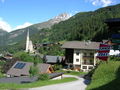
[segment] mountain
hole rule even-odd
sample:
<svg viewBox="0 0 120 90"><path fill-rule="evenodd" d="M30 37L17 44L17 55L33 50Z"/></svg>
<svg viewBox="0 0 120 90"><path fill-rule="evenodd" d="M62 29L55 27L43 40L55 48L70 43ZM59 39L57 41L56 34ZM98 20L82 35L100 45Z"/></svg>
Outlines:
<svg viewBox="0 0 120 90"><path fill-rule="evenodd" d="M62 41L67 40L65 41L72 40L87 40L96 41L100 41L104 39L108 39L108 27L105 22L106 19L113 18L120 18L120 4L112 6L110 6L98 9L98 10L86 12L82 12L78 13L70 18L70 19L67 20L54 25L53 25L49 31L51 31L48 37L47 35L46 38L49 40L47 41L55 42Z"/></svg>
<svg viewBox="0 0 120 90"><path fill-rule="evenodd" d="M38 30L45 28L49 28L53 25L58 23L62 21L64 21L70 18L71 16L70 15L66 13L63 13L57 16L52 19L51 19L46 22L35 24L33 26L38 28L36 29L40 29Z"/></svg>
<svg viewBox="0 0 120 90"><path fill-rule="evenodd" d="M2 29L0 29L0 36L4 36L7 32L8 34L8 32Z"/></svg>
<svg viewBox="0 0 120 90"><path fill-rule="evenodd" d="M46 22L36 24L23 29L17 30L10 33L9 34L8 44L16 44L14 43L18 42L22 40L25 41L26 33L29 27L31 38L34 44L36 43L57 42L61 41L78 40L80 41L83 40L100 41L104 39L108 39L108 27L105 22L106 19L113 18L120 18L120 4L117 5L111 6L110 6L98 9L98 10L86 12L82 12L78 13L75 15L71 17L68 15L62 14L54 18L49 20ZM13 47L12 48L13 50Z"/></svg>
<svg viewBox="0 0 120 90"><path fill-rule="evenodd" d="M36 24L30 26L25 28L16 30L11 32L7 34L7 40L4 41L4 42L8 45L12 45L19 42L19 41L24 40L26 39L26 35L28 28L30 32L30 35L32 35L38 32L42 29L45 28L49 28L53 25L65 20L69 19L70 17L70 15L66 13L62 13L64 14L61 14L57 16L52 19L48 20L48 21ZM0 35L2 35L5 36L3 35L5 34L0 32ZM0 41L3 41L2 39L1 37Z"/></svg>
<svg viewBox="0 0 120 90"><path fill-rule="evenodd" d="M42 30L38 33L33 35L32 37L34 42L57 42L61 41L78 40L80 41L83 40L100 41L104 39L108 39L108 27L105 22L106 19L113 18L120 18L120 4L117 5L111 6L110 6L98 9L94 11L84 12L77 13L77 14L68 19L57 24L54 24L50 29L46 29Z"/></svg>
<svg viewBox="0 0 120 90"><path fill-rule="evenodd" d="M8 32L2 29L0 29L0 45L2 45L7 44L5 42L7 38Z"/></svg>

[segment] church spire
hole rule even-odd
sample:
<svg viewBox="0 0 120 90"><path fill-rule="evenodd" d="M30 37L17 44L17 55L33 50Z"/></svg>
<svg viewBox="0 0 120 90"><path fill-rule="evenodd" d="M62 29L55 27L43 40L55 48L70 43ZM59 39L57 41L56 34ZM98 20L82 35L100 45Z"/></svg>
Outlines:
<svg viewBox="0 0 120 90"><path fill-rule="evenodd" d="M34 50L32 42L29 37L29 28L27 32L26 43L26 50L25 51L30 53L34 53Z"/></svg>
<svg viewBox="0 0 120 90"><path fill-rule="evenodd" d="M29 40L30 42L29 37L29 28L27 32L26 44L26 52L30 51L29 50Z"/></svg>

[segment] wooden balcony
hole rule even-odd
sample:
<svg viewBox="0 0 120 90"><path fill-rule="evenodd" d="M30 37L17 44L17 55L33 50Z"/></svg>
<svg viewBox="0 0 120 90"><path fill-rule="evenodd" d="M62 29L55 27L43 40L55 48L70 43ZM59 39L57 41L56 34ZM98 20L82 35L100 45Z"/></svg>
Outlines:
<svg viewBox="0 0 120 90"><path fill-rule="evenodd" d="M94 62L82 62L82 65L94 65Z"/></svg>
<svg viewBox="0 0 120 90"><path fill-rule="evenodd" d="M94 59L94 56L83 56L83 59Z"/></svg>

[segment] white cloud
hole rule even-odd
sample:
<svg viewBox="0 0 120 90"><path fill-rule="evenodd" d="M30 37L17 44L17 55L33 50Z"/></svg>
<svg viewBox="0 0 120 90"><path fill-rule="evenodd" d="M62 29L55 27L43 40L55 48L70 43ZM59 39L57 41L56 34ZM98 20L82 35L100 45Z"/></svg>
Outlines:
<svg viewBox="0 0 120 90"><path fill-rule="evenodd" d="M30 23L28 22L24 23L23 25L19 25L12 30L21 29L27 27L33 24Z"/></svg>
<svg viewBox="0 0 120 90"><path fill-rule="evenodd" d="M101 0L101 2L103 5L103 7L107 6L112 4L114 2L111 0Z"/></svg>
<svg viewBox="0 0 120 90"><path fill-rule="evenodd" d="M32 25L31 23L27 22L22 25L19 25L14 28L11 27L11 26L7 21L3 20L4 19L0 17L0 29L2 29L8 32L11 32L12 30L21 29L29 26Z"/></svg>
<svg viewBox="0 0 120 90"><path fill-rule="evenodd" d="M6 31L10 32L12 29L10 25L5 21L1 18L0 19L0 29L6 30Z"/></svg>
<svg viewBox="0 0 120 90"><path fill-rule="evenodd" d="M96 6L100 6L105 7L110 5L114 3L115 0L86 0L92 2L93 5Z"/></svg>

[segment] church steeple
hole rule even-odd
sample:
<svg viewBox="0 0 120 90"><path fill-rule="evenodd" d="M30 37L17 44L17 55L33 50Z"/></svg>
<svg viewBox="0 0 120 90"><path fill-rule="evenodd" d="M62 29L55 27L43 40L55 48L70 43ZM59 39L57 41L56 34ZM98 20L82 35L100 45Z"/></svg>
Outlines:
<svg viewBox="0 0 120 90"><path fill-rule="evenodd" d="M26 43L26 50L24 51L28 52L33 53L34 51L32 42L29 37L29 28L27 32Z"/></svg>
<svg viewBox="0 0 120 90"><path fill-rule="evenodd" d="M28 52L29 48L29 28L27 32L26 44L26 52Z"/></svg>

